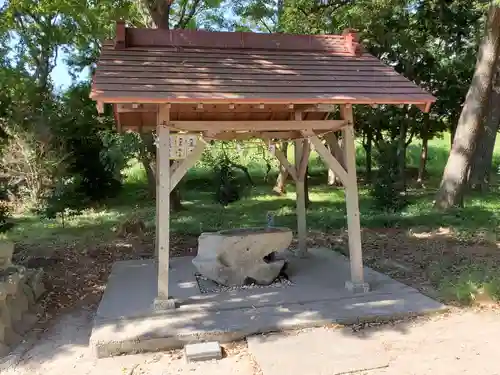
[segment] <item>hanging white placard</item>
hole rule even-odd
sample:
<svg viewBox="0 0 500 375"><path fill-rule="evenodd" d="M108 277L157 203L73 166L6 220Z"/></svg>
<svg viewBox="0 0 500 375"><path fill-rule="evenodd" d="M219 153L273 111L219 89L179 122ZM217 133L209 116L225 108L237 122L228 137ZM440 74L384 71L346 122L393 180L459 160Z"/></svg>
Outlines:
<svg viewBox="0 0 500 375"><path fill-rule="evenodd" d="M170 148L169 152L170 156L170 159L176 160L180 159L184 159L193 151L196 146L198 140L198 136L194 134L171 134L170 137Z"/></svg>
<svg viewBox="0 0 500 375"><path fill-rule="evenodd" d="M275 155L276 147L276 146L273 142L269 142L268 146L268 150L271 155Z"/></svg>

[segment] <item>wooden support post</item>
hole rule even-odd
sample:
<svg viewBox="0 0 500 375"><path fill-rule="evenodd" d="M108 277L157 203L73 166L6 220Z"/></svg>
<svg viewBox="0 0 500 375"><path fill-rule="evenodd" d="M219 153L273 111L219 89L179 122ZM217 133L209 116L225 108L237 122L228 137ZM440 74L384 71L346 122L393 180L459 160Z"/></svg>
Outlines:
<svg viewBox="0 0 500 375"><path fill-rule="evenodd" d="M344 144L344 159L347 171L346 181L344 182L346 199L348 228L351 280L346 282L346 288L353 292L369 292L369 286L364 280L364 275L362 255L361 236L360 219L357 182L356 173L356 154L354 130L354 124L352 106L341 106L341 114L343 119L348 121L349 125L342 129Z"/></svg>
<svg viewBox="0 0 500 375"><path fill-rule="evenodd" d="M304 147L304 140L300 139L295 141L295 168L297 172L296 187L296 205L297 221L298 243L298 256L303 257L307 255L307 234L306 211L305 173L307 168L305 167L301 168L301 164L307 166L305 158L309 159L309 146ZM295 121L302 121L302 111L295 111Z"/></svg>
<svg viewBox="0 0 500 375"><path fill-rule="evenodd" d="M158 290L154 305L154 310L161 311L175 308L175 304L173 300L169 298L169 250L170 204L170 167L169 163L170 155L170 133L169 129L170 111L170 105L166 104L159 107L157 134L158 139L157 162L157 192L156 213L157 217L156 240L158 248Z"/></svg>

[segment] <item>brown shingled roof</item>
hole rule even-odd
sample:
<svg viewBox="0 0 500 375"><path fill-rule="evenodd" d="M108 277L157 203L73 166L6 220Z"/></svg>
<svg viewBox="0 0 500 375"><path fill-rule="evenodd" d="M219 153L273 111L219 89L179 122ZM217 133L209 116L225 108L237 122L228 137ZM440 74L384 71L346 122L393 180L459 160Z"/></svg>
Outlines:
<svg viewBox="0 0 500 375"><path fill-rule="evenodd" d="M93 99L102 103L248 103L283 103L417 104L422 108L428 107L436 99L368 53L363 52L356 40L355 34L349 32L344 35L304 35L215 32L184 30L131 29L118 24L117 40L105 43L94 75L91 95Z"/></svg>

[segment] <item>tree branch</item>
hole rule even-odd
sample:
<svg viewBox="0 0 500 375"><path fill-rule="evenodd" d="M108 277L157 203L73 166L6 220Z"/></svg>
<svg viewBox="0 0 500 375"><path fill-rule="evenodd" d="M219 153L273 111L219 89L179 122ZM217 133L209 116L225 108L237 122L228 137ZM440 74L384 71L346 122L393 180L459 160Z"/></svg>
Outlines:
<svg viewBox="0 0 500 375"><path fill-rule="evenodd" d="M179 21L175 28L185 28L194 16L201 2L201 0L194 0L191 6L189 13L185 17L183 16ZM186 4L187 6L187 1Z"/></svg>
<svg viewBox="0 0 500 375"><path fill-rule="evenodd" d="M183 23L185 15L188 2L188 0L186 0L182 2L182 6L181 9L178 23L173 27L176 29L181 28L185 28L180 26Z"/></svg>
<svg viewBox="0 0 500 375"><path fill-rule="evenodd" d="M405 147L408 147L411 143L415 134L415 129L412 129L411 134L410 132L410 136L408 140L408 141L405 142Z"/></svg>

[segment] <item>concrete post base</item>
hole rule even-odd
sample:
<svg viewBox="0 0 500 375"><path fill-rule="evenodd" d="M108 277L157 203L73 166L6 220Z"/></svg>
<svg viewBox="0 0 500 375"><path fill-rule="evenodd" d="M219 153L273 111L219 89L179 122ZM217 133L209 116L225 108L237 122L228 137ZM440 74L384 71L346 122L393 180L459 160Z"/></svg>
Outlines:
<svg viewBox="0 0 500 375"><path fill-rule="evenodd" d="M370 291L370 287L368 283L354 283L351 281L346 281L345 286L345 288L351 292L356 294L367 293Z"/></svg>
<svg viewBox="0 0 500 375"><path fill-rule="evenodd" d="M156 298L154 301L153 308L155 312L160 312L164 311L173 310L176 308L175 300L171 298L164 300L166 299L160 299Z"/></svg>

